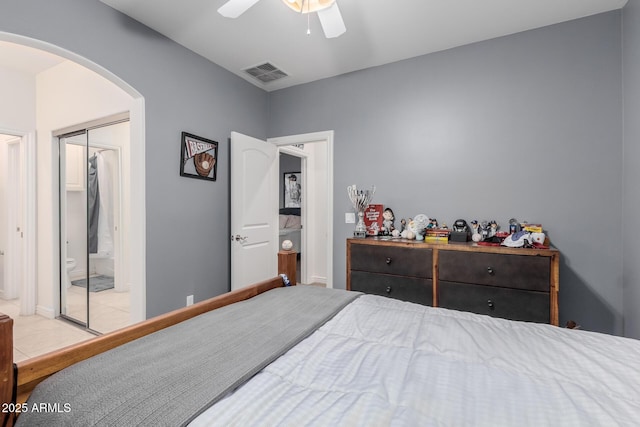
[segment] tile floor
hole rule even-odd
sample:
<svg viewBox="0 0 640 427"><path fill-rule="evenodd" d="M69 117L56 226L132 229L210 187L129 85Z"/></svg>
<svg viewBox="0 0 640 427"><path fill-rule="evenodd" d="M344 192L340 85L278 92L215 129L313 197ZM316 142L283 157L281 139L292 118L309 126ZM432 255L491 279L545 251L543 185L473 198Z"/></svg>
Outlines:
<svg viewBox="0 0 640 427"><path fill-rule="evenodd" d="M0 312L9 315L14 321L13 333L14 337L14 363L36 356L95 337L95 335L72 323L59 319L49 319L39 315L23 316L19 315L20 300L0 300ZM116 292L112 290L106 290L101 292L91 293L90 297L91 311L90 325L93 329L104 333L126 326L129 322L129 294L125 292ZM78 307L73 304L74 298L80 302L84 294L84 289L72 286L69 293L69 300L71 312Z"/></svg>
<svg viewBox="0 0 640 427"><path fill-rule="evenodd" d="M101 333L106 333L123 327L129 325L130 321L129 296L129 292L117 292L113 289L96 292L89 293L90 314L89 325L91 329ZM86 289L78 286L72 286L67 289L67 315L84 322L86 321Z"/></svg>

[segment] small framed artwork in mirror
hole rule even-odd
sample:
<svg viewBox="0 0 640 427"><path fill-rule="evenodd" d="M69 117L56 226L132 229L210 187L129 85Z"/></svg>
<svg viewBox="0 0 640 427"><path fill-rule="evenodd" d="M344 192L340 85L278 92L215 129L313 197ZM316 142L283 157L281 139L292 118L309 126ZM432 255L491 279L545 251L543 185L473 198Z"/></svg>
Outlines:
<svg viewBox="0 0 640 427"><path fill-rule="evenodd" d="M218 149L218 142L197 136L186 132L182 132L181 144L180 176L216 181Z"/></svg>

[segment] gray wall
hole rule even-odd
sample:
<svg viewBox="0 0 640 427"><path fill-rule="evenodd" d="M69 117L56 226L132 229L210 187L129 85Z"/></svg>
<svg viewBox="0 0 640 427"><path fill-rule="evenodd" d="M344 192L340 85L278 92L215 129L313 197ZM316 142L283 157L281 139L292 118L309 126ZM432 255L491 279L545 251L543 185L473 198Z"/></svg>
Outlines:
<svg viewBox="0 0 640 427"><path fill-rule="evenodd" d="M145 98L146 128L147 316L153 316L185 305L185 295L193 294L197 301L229 290L228 209L229 190L228 171L228 139L231 129L263 139L267 135L267 93L96 0L3 0L0 9L0 30L49 42L83 56L114 73L139 91ZM180 134L183 130L219 142L218 180L214 182L179 177Z"/></svg>
<svg viewBox="0 0 640 427"><path fill-rule="evenodd" d="M374 201L392 207L398 219L424 213L450 224L457 218L497 220L504 227L510 217L544 224L553 244L561 251L560 315L561 323L573 318L586 329L621 334L623 326L622 251L621 240L622 198L621 11L617 11L470 45L274 92L269 96L269 137L335 129L334 199L334 287L345 287L345 239L352 234L353 224L344 224L344 212L353 211L346 196L346 185L378 186Z"/></svg>
<svg viewBox="0 0 640 427"><path fill-rule="evenodd" d="M623 12L623 48L624 102L624 160L623 164L624 178L623 190L624 208L623 236L624 240L624 290L625 336L640 338L640 247L635 231L640 215L640 82L640 5L638 0L629 0Z"/></svg>

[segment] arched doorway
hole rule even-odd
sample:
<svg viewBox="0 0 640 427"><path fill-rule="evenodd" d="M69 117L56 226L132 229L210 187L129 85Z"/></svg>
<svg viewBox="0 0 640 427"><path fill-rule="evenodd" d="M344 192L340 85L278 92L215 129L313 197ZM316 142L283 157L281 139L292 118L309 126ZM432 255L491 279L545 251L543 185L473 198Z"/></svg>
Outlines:
<svg viewBox="0 0 640 427"><path fill-rule="evenodd" d="M131 322L141 321L146 317L145 294L146 273L145 268L145 174L144 99L138 91L109 71L79 55L48 43L12 34L0 32L0 42L6 42L41 51L45 54L57 55L65 61L73 63L72 67L80 67L111 84L129 98L128 111L130 118L130 144L127 162L122 162L128 173L125 214L127 217L129 242L126 256L140 262L132 262L127 276L130 289ZM58 316L60 291L59 285L62 275L59 256L53 248L59 247L60 239L60 220L59 216L57 187L53 185L59 172L56 165L52 160L57 154L52 131L88 120L81 116L73 123L69 117L62 121L50 120L37 128L37 163L31 165L37 180L37 193L32 204L37 226L24 232L37 234L37 268L37 313L50 318ZM14 129L26 133L36 129L23 129L4 122L0 116L0 128Z"/></svg>

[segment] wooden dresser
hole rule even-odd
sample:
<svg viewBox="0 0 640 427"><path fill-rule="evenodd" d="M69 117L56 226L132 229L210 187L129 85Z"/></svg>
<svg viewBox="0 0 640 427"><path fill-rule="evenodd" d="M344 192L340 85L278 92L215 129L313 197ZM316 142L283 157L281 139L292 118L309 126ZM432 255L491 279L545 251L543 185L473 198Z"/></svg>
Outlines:
<svg viewBox="0 0 640 427"><path fill-rule="evenodd" d="M434 244L400 239L386 240L376 238L347 239L347 289L385 296L432 306L472 312L503 318L558 325L559 252L555 249L533 249L481 246L471 243Z"/></svg>

